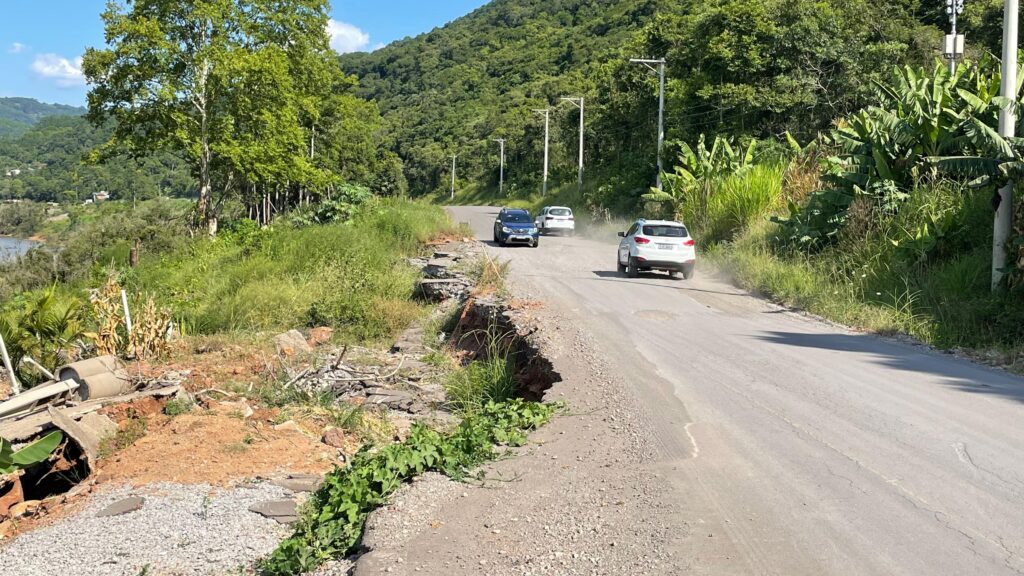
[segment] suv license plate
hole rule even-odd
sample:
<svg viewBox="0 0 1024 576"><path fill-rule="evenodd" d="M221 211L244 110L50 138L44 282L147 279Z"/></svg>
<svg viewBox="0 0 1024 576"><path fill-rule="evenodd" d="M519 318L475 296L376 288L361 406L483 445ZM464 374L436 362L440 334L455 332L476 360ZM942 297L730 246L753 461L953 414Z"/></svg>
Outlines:
<svg viewBox="0 0 1024 576"><path fill-rule="evenodd" d="M671 250L675 247L671 244L656 244L657 248L661 250Z"/></svg>

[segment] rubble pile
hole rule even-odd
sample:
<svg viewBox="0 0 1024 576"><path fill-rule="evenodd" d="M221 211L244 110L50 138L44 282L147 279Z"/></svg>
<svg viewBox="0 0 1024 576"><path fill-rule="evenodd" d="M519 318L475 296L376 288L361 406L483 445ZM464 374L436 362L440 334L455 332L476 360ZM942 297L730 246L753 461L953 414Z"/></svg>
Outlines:
<svg viewBox="0 0 1024 576"><path fill-rule="evenodd" d="M463 244L458 251L435 251L432 258L416 258L408 260L410 264L421 269L425 276L420 282L417 289L418 296L430 302L442 302L453 299L460 299L469 295L474 283L457 265L471 256L470 249Z"/></svg>

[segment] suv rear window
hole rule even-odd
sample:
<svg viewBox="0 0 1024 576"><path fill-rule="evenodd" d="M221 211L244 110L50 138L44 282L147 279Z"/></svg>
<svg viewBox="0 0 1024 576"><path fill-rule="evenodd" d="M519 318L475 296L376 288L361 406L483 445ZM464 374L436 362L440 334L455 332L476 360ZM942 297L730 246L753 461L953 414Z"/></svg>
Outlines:
<svg viewBox="0 0 1024 576"><path fill-rule="evenodd" d="M666 225L643 225L643 235L655 237L687 237L688 235L686 228L682 226Z"/></svg>
<svg viewBox="0 0 1024 576"><path fill-rule="evenodd" d="M564 208L555 208L549 210L549 215L560 216L568 216L572 215L571 210Z"/></svg>
<svg viewBox="0 0 1024 576"><path fill-rule="evenodd" d="M506 213L503 218L503 222L510 223L532 223L532 219L530 217L527 213Z"/></svg>

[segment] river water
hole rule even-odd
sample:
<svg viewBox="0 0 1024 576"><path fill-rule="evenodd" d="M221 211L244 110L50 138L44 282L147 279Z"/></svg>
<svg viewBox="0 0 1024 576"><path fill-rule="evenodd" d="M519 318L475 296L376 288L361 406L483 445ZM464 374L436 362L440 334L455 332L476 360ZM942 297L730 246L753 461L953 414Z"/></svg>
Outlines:
<svg viewBox="0 0 1024 576"><path fill-rule="evenodd" d="M0 262L6 262L12 260L25 253L37 244L37 242L22 239L5 237L0 237Z"/></svg>

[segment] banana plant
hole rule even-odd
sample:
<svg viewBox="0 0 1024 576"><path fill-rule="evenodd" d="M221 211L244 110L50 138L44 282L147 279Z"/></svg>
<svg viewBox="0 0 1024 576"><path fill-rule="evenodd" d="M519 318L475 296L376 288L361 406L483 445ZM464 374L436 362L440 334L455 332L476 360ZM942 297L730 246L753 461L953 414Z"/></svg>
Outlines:
<svg viewBox="0 0 1024 576"><path fill-rule="evenodd" d="M877 105L868 107L841 121L829 136L835 154L828 158L826 171L822 178L825 187L810 198L806 207L790 211L789 219L775 219L788 228L789 238L804 244L819 244L834 238L846 220L846 211L857 196L870 196L878 210L892 214L921 180L951 177L976 186L992 186L1024 175L1024 139L1003 138L996 129L1000 109L1020 107L1020 101L999 97L999 70L994 60L986 58L976 63L964 63L952 74L940 63L930 73L921 68L895 68L889 83L876 85Z"/></svg>
<svg viewBox="0 0 1024 576"><path fill-rule="evenodd" d="M63 436L60 431L55 431L25 446L15 452L11 443L4 438L0 438L0 475L6 475L20 470L29 468L35 465L46 461L63 440Z"/></svg>
<svg viewBox="0 0 1024 576"><path fill-rule="evenodd" d="M671 173L663 174L664 190L653 188L641 198L647 202L660 203L672 213L673 218L682 219L685 207L694 208L690 212L700 221L695 224L702 225L707 213L708 201L716 183L720 178L749 170L754 164L757 141L752 139L745 149L732 138L716 136L708 149L706 136L701 134L695 148L686 143L679 143L680 151L679 161Z"/></svg>

